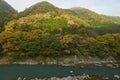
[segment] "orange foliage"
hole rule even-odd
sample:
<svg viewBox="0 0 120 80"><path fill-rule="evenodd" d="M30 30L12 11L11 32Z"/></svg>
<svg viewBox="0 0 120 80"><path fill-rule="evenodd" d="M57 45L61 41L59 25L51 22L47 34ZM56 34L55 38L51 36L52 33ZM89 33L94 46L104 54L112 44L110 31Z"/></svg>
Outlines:
<svg viewBox="0 0 120 80"><path fill-rule="evenodd" d="M72 37L69 35L65 35L60 41L61 44L63 48L68 47L69 44L72 43Z"/></svg>
<svg viewBox="0 0 120 80"><path fill-rule="evenodd" d="M70 54L70 50L65 50L63 51L67 54Z"/></svg>

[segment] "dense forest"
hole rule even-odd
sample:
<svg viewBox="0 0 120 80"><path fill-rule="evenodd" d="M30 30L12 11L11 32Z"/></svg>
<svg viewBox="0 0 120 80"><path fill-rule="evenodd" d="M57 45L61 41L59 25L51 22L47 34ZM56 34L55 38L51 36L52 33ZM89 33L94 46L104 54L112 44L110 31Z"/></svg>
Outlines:
<svg viewBox="0 0 120 80"><path fill-rule="evenodd" d="M120 22L102 15L96 13L87 9L77 7L69 9L61 9L47 2L44 2L38 3L26 9L22 12L18 13L3 0L0 0L0 27L3 29L0 29L2 31L0 34L0 56L3 57L11 57L15 59L28 58L34 58L38 56L54 57L65 56L74 55L93 56L93 57L97 56L101 58L111 56L120 58Z"/></svg>

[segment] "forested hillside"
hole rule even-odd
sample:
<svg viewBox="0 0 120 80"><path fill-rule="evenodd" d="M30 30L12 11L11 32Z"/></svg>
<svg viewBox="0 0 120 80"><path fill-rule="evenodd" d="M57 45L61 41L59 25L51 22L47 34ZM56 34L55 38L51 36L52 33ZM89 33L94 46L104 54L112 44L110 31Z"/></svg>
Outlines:
<svg viewBox="0 0 120 80"><path fill-rule="evenodd" d="M30 15L42 13L53 12L51 11L58 13L63 13L63 10L58 8L51 4L45 1L38 3L34 5L29 8L25 9L24 11L19 13L19 17L24 17Z"/></svg>
<svg viewBox="0 0 120 80"><path fill-rule="evenodd" d="M51 4L47 2L42 2L34 5L22 12L18 14L18 19L16 19L9 21L5 26L4 25L5 29L1 34L0 32L0 56L3 57L8 56L12 58L18 59L27 58L35 58L39 56L52 57L68 56L73 55L93 56L93 57L97 56L101 58L111 56L120 58L120 43L119 45L120 39L120 24L115 21L109 19L89 10L82 8L74 8L67 10L62 9L58 8Z"/></svg>
<svg viewBox="0 0 120 80"><path fill-rule="evenodd" d="M87 26L96 32L100 35L102 35L108 33L120 33L120 23L117 21L119 21L118 17L116 20L114 16L113 18L115 19L110 19L113 17L109 17L103 16L94 12L87 9L78 7L73 7L75 8L72 8L69 10L68 11L75 15L76 15L80 18L84 19L86 21L91 25Z"/></svg>
<svg viewBox="0 0 120 80"><path fill-rule="evenodd" d="M115 22L120 23L120 17L118 16L111 16L101 15L107 18L112 20L113 21L117 21Z"/></svg>
<svg viewBox="0 0 120 80"><path fill-rule="evenodd" d="M11 20L16 17L17 13L14 8L11 7L8 3L3 0L0 0L0 32L3 31L4 27L5 24Z"/></svg>

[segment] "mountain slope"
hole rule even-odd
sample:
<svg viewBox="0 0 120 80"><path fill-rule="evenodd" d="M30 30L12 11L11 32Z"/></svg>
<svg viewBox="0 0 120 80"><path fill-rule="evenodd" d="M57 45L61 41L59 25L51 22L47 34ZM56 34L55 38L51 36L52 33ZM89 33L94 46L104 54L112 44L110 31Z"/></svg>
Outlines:
<svg viewBox="0 0 120 80"><path fill-rule="evenodd" d="M4 25L9 21L13 19L16 15L17 12L6 2L4 0L0 0L0 32L4 29Z"/></svg>
<svg viewBox="0 0 120 80"><path fill-rule="evenodd" d="M7 56L16 60L16 59L37 58L44 56L50 57L59 58L59 56L75 55L84 56L98 56L103 58L106 57L110 56L119 57L120 53L120 43L119 45L120 39L120 33L116 34L108 34L115 30L119 30L120 28L119 27L114 29L112 27L117 26L116 22L110 20L98 14L93 12L86 9L76 9L66 10L60 9L54 6L47 2L43 2L32 6L19 14L19 18L15 20L9 21L5 27L5 30L1 33L0 34L0 55L5 56ZM98 34L103 32L102 36ZM120 31L116 31L116 33L118 32Z"/></svg>
<svg viewBox="0 0 120 80"><path fill-rule="evenodd" d="M96 13L87 9L78 7L74 7L74 8L69 9L74 12L74 14L78 15L79 17L84 19L88 21L87 22L91 24L92 27L101 27L107 24L115 24L115 22L111 20Z"/></svg>
<svg viewBox="0 0 120 80"><path fill-rule="evenodd" d="M91 25L87 26L92 29L96 32L100 34L113 33L120 33L120 25L116 20L112 20L104 16L98 14L94 12L87 9L78 7L73 7L75 8L72 8L69 10L66 11L68 12L79 17L80 18L81 18L87 22L87 23Z"/></svg>
<svg viewBox="0 0 120 80"><path fill-rule="evenodd" d="M22 17L35 14L42 13L53 12L51 11L58 13L63 13L63 10L56 7L50 3L45 1L38 3L34 5L29 8L25 9L24 11L19 14L19 17Z"/></svg>
<svg viewBox="0 0 120 80"><path fill-rule="evenodd" d="M113 21L115 21L120 24L120 17L118 16L110 16L102 15L105 17L112 20Z"/></svg>
<svg viewBox="0 0 120 80"><path fill-rule="evenodd" d="M76 16L83 20L89 24L91 25L88 27L96 27L94 28L99 27L103 27L112 25L116 25L118 23L116 23L110 19L109 19L94 12L84 8L76 7L66 10L61 9L55 6L48 2L44 1L39 3L38 3L34 5L29 8L28 8L19 14L19 17L25 17L25 16L37 14L42 13L52 12L57 13L54 15L58 15L61 14L59 15L65 14L78 15Z"/></svg>
<svg viewBox="0 0 120 80"><path fill-rule="evenodd" d="M10 6L6 1L2 0L0 0L0 9L7 10L5 11L14 12L12 13L16 12L14 8L12 6L11 8L11 4Z"/></svg>

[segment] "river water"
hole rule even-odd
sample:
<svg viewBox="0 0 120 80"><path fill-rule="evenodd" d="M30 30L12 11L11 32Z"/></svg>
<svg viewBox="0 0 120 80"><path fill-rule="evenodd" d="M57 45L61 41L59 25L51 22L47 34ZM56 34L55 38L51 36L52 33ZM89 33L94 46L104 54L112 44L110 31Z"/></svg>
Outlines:
<svg viewBox="0 0 120 80"><path fill-rule="evenodd" d="M70 67L54 66L49 66L33 65L3 65L5 66L0 66L0 80L17 80L18 77L27 78L38 78L53 77L60 77L67 76L71 75L69 73L70 71L74 71L74 73L79 74L83 74L83 73L91 75L94 75L102 77L113 77L115 75L120 75L120 68L116 68L100 67L87 67L83 68L77 67Z"/></svg>

